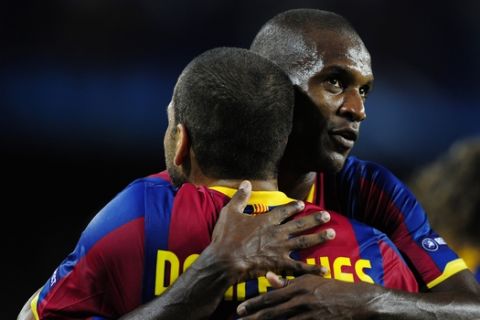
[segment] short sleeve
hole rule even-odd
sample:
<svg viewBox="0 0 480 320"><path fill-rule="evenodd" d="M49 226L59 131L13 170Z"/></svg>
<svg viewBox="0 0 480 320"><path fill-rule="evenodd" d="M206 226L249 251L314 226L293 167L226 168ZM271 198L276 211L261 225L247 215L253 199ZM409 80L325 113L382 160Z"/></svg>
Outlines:
<svg viewBox="0 0 480 320"><path fill-rule="evenodd" d="M430 289L458 272L467 268L463 260L458 257L449 247L442 237L437 234L430 226L426 213L414 196L402 182L386 169L374 163L360 160L350 157L346 165L336 178L337 198L340 203L341 211L348 215L385 233L398 248L423 283Z"/></svg>
<svg viewBox="0 0 480 320"><path fill-rule="evenodd" d="M143 265L144 231L144 193L145 187L142 182L132 184L119 194L94 217L83 232L73 252L57 267L32 304L32 309L37 319L89 319L93 317L100 319L115 318L140 304Z"/></svg>

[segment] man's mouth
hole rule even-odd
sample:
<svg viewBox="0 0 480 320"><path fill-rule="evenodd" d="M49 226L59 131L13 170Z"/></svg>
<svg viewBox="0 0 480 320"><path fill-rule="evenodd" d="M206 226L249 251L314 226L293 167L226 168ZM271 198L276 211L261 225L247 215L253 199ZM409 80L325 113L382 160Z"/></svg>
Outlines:
<svg viewBox="0 0 480 320"><path fill-rule="evenodd" d="M333 141L338 145L346 149L351 149L354 145L354 144L358 137L358 130L353 129L349 127L345 127L341 128L337 128L329 130L329 133Z"/></svg>

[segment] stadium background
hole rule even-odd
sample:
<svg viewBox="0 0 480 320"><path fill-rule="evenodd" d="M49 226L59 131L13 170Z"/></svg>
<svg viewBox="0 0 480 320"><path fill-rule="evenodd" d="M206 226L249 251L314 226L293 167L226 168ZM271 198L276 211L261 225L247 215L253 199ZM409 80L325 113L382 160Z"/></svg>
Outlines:
<svg viewBox="0 0 480 320"><path fill-rule="evenodd" d="M235 1L71 0L55 1L11 1L0 4L1 41L0 60L0 147L2 151L2 202L3 206L2 263L4 308L0 311L1 319L14 318L24 301L38 288L73 247L82 229L98 209L133 179L163 169L162 141L166 122L165 111L176 79L182 69L193 57L210 48L220 46L247 47L263 23L275 14L290 8L311 7L335 11L349 19L364 40L372 55L376 84L367 104L368 120L364 123L360 140L353 153L386 165L402 178L408 177L415 169L433 159L458 139L480 134L480 108L478 97L480 62L480 25L478 21L480 2L463 0L443 2L431 1L326 1L317 0Z"/></svg>

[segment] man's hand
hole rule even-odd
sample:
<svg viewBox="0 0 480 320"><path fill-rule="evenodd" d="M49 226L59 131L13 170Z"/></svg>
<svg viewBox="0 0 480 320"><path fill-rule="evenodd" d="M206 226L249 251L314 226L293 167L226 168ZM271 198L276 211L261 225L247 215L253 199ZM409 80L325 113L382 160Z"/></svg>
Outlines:
<svg viewBox="0 0 480 320"><path fill-rule="evenodd" d="M375 285L364 283L349 283L325 278L314 275L304 275L291 280L281 278L272 272L268 272L266 276L274 290L248 300L238 306L237 311L242 320L265 319L279 319L285 317L289 319L357 319L420 319L424 320L431 319L437 320L442 319L480 319L480 302L477 296L472 292L465 291L456 292L447 290L440 292L418 293L410 293L388 289ZM461 282L459 278L467 278L474 281L467 270L450 277L452 282Z"/></svg>
<svg viewBox="0 0 480 320"><path fill-rule="evenodd" d="M205 319L211 316L223 298L228 287L236 283L254 277L263 276L269 270L321 274L324 270L319 266L312 266L291 259L289 255L291 251L308 247L321 243L334 236L333 230L317 234L305 235L298 235L306 230L322 224L330 219L326 211L284 223L289 218L303 209L303 202L294 202L277 208L263 215L252 216L242 213L251 195L251 184L245 180L229 202L222 210L212 235L212 241L189 268L160 296L121 318L122 320L139 319L145 320L150 319Z"/></svg>
<svg viewBox="0 0 480 320"><path fill-rule="evenodd" d="M280 277L272 272L268 272L266 276L274 290L246 301L238 306L237 311L242 320L265 319L275 319L286 316L290 319L369 319L368 304L382 294L383 288L373 285L362 283L353 284L325 278L315 275L305 275L289 280Z"/></svg>
<svg viewBox="0 0 480 320"><path fill-rule="evenodd" d="M325 269L320 266L310 265L293 259L289 256L292 251L311 247L322 243L327 240L334 238L335 234L331 228L319 233L302 235L305 231L323 224L329 221L330 217L328 213L323 211L294 220L286 221L295 214L303 210L304 206L303 202L297 201L277 208L267 213L255 216L242 213L251 195L251 185L248 181L244 181L229 203L222 209L220 216L214 229L210 246L218 260L225 264L226 268L233 277L235 282L262 276L269 270L276 272L291 272L297 274L311 273L318 274L324 273Z"/></svg>
<svg viewBox="0 0 480 320"><path fill-rule="evenodd" d="M41 290L41 288L35 292L25 304L17 317L17 320L35 320L35 318L31 308L31 303L32 301L35 297Z"/></svg>

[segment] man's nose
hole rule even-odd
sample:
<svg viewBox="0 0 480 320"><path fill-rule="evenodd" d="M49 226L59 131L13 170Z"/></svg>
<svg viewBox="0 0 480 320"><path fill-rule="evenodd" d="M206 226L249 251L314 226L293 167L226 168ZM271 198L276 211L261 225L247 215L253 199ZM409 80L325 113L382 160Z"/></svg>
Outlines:
<svg viewBox="0 0 480 320"><path fill-rule="evenodd" d="M351 121L355 121L360 122L366 118L366 114L364 106L364 101L358 90L350 90L345 94L345 98L343 102L338 111L340 116L347 118Z"/></svg>

